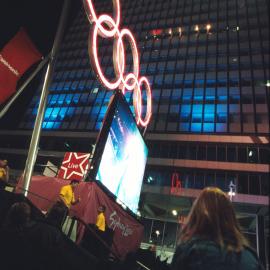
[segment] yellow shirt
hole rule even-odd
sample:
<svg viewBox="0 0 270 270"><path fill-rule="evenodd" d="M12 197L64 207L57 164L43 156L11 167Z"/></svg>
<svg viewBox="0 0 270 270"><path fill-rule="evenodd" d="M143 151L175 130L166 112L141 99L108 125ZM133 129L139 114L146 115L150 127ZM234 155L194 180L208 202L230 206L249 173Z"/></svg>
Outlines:
<svg viewBox="0 0 270 270"><path fill-rule="evenodd" d="M6 180L6 170L4 168L0 168L0 180Z"/></svg>
<svg viewBox="0 0 270 270"><path fill-rule="evenodd" d="M103 213L100 213L97 217L96 226L97 226L99 230L104 231L105 231L105 217Z"/></svg>
<svg viewBox="0 0 270 270"><path fill-rule="evenodd" d="M70 208L72 203L74 203L75 202L74 193L72 189L71 185L65 185L67 186L63 186L60 191L60 195L63 201L68 208Z"/></svg>

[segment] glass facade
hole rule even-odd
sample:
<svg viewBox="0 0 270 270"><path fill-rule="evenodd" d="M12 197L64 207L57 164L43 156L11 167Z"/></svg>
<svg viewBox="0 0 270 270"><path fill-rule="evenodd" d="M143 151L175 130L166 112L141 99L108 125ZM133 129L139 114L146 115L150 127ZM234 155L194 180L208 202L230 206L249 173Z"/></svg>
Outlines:
<svg viewBox="0 0 270 270"><path fill-rule="evenodd" d="M142 219L142 220L144 227L144 233L143 242L145 243L154 244L165 247L169 248L173 251L176 247L178 242L179 236L181 229L181 224L170 221L164 221L149 219ZM249 240L250 245L256 250L256 234L253 232L244 232L245 237ZM158 230L160 234L155 234Z"/></svg>
<svg viewBox="0 0 270 270"><path fill-rule="evenodd" d="M254 164L260 166L269 164L269 147L257 137L269 135L269 86L270 82L269 67L269 15L265 7L269 4L264 0L246 0L212 1L208 0L156 1L145 0L143 1L125 1L121 2L122 20L121 28L127 27L134 33L140 53L140 74L148 77L152 87L153 103L153 115L147 130L148 134L175 134L220 135L219 140L193 142L182 140L155 140L146 138L149 151L149 158L155 161L155 166L149 161L146 170L144 180L145 185L169 186L171 182L171 175L175 172L179 173L184 188L198 189L215 184L227 192L231 181L236 184L238 192L243 194L266 195L269 185L268 179L269 169L261 168L254 174L254 167L242 167ZM99 83L90 65L88 51L88 40L90 25L82 7L68 30L57 59L52 81L43 123L43 130L52 131L80 131L95 132L99 131L112 93ZM110 79L114 78L112 58L113 39L98 38L98 55L104 74ZM20 130L31 130L36 116L40 92L36 92L19 126ZM254 136L255 140L251 143L225 143L221 138L226 135L243 136ZM62 140L55 139L48 144L46 140L41 140L42 149L49 151L64 151ZM94 1L98 14L105 13L112 14L112 0ZM133 64L130 47L126 45L126 71L131 70ZM191 162L197 162L192 168L181 163L177 165L166 165L167 160L185 160ZM78 139L71 151L85 149L85 144ZM133 112L132 93L127 91L125 96ZM203 162L218 162L214 168L206 168ZM230 170L227 164L241 164ZM144 112L147 98L143 95ZM154 180L149 182L149 176ZM11 154L10 159L16 158Z"/></svg>
<svg viewBox="0 0 270 270"><path fill-rule="evenodd" d="M171 188L172 184L173 174L177 174L179 179L181 182L181 188L196 189L201 189L208 186L216 186L223 190L227 192L229 191L229 185L231 182L236 185L236 193L268 196L269 190L269 173L252 173L235 171L231 171L204 169L190 169L181 167L177 168L163 167L158 168L149 166L148 167L145 174L144 185L155 185L167 187Z"/></svg>
<svg viewBox="0 0 270 270"><path fill-rule="evenodd" d="M123 1L122 6L122 25L131 29L135 35L141 55L141 73L149 78L153 91L153 118L148 128L149 132L240 134L267 134L269 130L269 109L267 101L269 97L267 83L269 83L269 15L266 7L268 4L266 0L233 1L189 1ZM105 89L99 83L91 70L87 49L88 34L90 26L82 9L67 34L62 46L55 70L42 129L51 130L99 130L112 92ZM99 39L99 57L105 73L108 77L113 77L112 52L112 40ZM30 129L33 125L33 119L37 112L38 94L32 101L20 126L21 129ZM96 7L99 12L112 13L112 1L96 1ZM132 56L127 48L127 71L132 67ZM131 93L127 93L126 97L132 107Z"/></svg>
<svg viewBox="0 0 270 270"><path fill-rule="evenodd" d="M220 144L212 143L204 144L200 142L193 144L195 143L180 141L182 142L174 141L170 142L162 141L149 141L148 144L150 150L149 153L149 157L181 159L196 160L216 161L227 162L248 163L261 164L270 164L270 152L268 146L249 145L235 144L228 144L224 143Z"/></svg>

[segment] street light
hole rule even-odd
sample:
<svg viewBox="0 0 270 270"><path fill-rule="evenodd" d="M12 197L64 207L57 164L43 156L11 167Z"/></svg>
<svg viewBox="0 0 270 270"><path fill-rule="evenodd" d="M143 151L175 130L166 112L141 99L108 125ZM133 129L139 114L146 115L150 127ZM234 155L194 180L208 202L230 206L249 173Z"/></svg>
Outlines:
<svg viewBox="0 0 270 270"><path fill-rule="evenodd" d="M232 183L234 182L232 181L231 180L229 186L229 190L228 194L230 198L231 202L233 198L236 194L236 185Z"/></svg>
<svg viewBox="0 0 270 270"><path fill-rule="evenodd" d="M181 39L182 32L182 28L180 27L178 28L179 36Z"/></svg>
<svg viewBox="0 0 270 270"><path fill-rule="evenodd" d="M209 32L211 28L211 24L207 24L206 26L207 34Z"/></svg>

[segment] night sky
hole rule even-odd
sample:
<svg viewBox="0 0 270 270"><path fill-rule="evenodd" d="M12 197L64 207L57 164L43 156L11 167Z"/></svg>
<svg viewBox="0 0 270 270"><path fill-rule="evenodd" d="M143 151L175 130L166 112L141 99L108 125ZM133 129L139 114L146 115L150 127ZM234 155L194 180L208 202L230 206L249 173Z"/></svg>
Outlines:
<svg viewBox="0 0 270 270"><path fill-rule="evenodd" d="M54 39L64 0L1 0L0 5L0 50L4 47L7 42L17 33L21 26L24 28L33 42L41 53L45 56L50 52ZM14 104L4 118L0 120L0 127L7 129L15 129L21 117L17 117L24 113L25 108L30 101L33 94L39 84L41 79L41 74L32 82ZM81 5L81 0L71 0L71 8L69 13L68 26L72 21ZM28 74L26 73L18 83L21 84ZM31 69L27 72L30 73Z"/></svg>
<svg viewBox="0 0 270 270"><path fill-rule="evenodd" d="M44 54L48 53L52 45L57 25L61 12L62 6L64 1L62 0L1 0L0 9L1 16L0 17L0 48L2 48L9 39L18 31L20 27L24 27L31 38L40 51ZM72 6L70 14L75 12L81 4L81 0L70 0Z"/></svg>

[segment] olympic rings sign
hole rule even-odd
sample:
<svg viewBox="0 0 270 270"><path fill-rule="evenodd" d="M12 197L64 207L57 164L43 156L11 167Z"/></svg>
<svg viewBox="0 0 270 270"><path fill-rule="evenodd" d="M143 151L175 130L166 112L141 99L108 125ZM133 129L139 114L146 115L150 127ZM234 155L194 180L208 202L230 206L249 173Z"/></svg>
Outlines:
<svg viewBox="0 0 270 270"><path fill-rule="evenodd" d="M90 58L91 65L101 83L106 87L112 90L118 88L122 90L123 94L127 91L134 91L133 96L133 103L135 110L137 124L144 126L147 126L150 120L152 112L152 101L151 88L149 82L145 76L139 78L139 56L136 42L130 30L126 28L119 30L120 18L120 0L113 0L114 14L113 18L106 14L103 14L99 16L96 14L92 0L84 0L83 2L86 13L90 23L94 25L89 36L88 51ZM101 68L98 57L98 51L97 40L98 36L105 38L114 38L113 49L113 60L115 75L116 75L114 80L110 81L105 77ZM131 49L133 61L133 72L126 74L125 71L125 58L124 39L129 42ZM145 85L147 100L147 108L145 117L142 119L142 99L141 86Z"/></svg>

